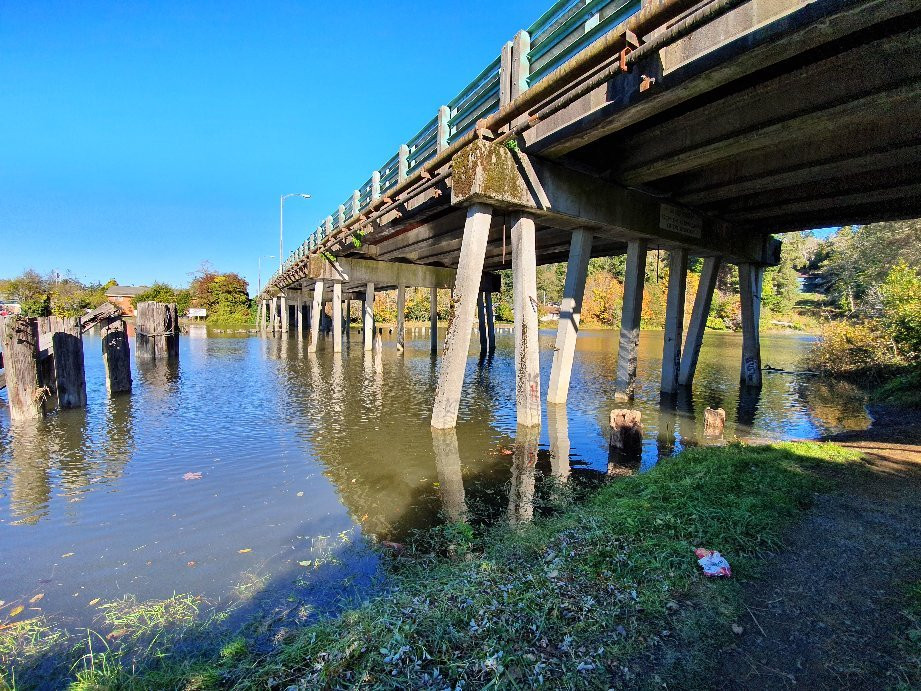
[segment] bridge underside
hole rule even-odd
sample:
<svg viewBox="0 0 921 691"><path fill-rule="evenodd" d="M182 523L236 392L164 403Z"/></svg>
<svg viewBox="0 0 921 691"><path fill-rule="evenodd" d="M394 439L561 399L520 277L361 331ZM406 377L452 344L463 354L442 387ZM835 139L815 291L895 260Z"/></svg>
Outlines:
<svg viewBox="0 0 921 691"><path fill-rule="evenodd" d="M632 66L623 70L625 41L542 99L517 109L513 83L508 118L484 121L474 138L407 184L322 241L319 253L294 263L273 283L273 289L308 288L320 280L337 282L318 269L316 258L378 262L384 278L392 263L454 269L454 314L444 353L462 373L474 311L470 301L483 299L482 271L514 268L519 422L532 422L536 351L536 316L530 313L536 264L570 262L551 381L551 400L565 401L588 257L628 254L617 390L632 393L646 251L654 247L672 250L674 286L670 283L662 387L665 393L691 381L719 262L739 264L743 314L743 383L759 385L758 322L762 268L775 262L779 252L769 235L819 227L921 216L921 129L921 6L914 0L715 0L640 37ZM684 276L689 255L708 258L694 312L682 350ZM456 370L440 383L433 426L454 426L460 384ZM366 275L365 296L383 288L437 283L390 281ZM362 282L350 282L343 289L362 290Z"/></svg>

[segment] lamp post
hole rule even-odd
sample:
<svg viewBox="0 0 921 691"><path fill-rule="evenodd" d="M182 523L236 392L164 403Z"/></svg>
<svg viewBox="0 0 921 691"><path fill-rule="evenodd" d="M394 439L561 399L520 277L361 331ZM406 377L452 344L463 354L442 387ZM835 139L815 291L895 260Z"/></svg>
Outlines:
<svg viewBox="0 0 921 691"><path fill-rule="evenodd" d="M257 261L258 267L258 290L257 295L261 295L261 258L274 258L274 255L264 255L259 257Z"/></svg>
<svg viewBox="0 0 921 691"><path fill-rule="evenodd" d="M279 244L279 271L282 271L284 259L283 242L283 215L284 201L290 197L300 197L306 199L310 198L309 194L298 193L282 194L280 200L280 221Z"/></svg>

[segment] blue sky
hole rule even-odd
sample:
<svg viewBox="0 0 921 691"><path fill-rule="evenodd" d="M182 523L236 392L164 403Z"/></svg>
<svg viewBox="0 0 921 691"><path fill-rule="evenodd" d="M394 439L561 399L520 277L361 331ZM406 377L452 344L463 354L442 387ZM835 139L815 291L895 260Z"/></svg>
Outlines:
<svg viewBox="0 0 921 691"><path fill-rule="evenodd" d="M182 285L202 261L209 260L220 270L241 272L255 291L258 255L278 255L278 196L284 192L308 192L312 200L288 199L285 208L286 249L290 251L362 181L499 53L500 46L537 17L549 2L510 0L351 2L46 2L42 0L2 0L0 14L0 277L16 275L25 269L71 271L81 280L148 284L156 279Z"/></svg>

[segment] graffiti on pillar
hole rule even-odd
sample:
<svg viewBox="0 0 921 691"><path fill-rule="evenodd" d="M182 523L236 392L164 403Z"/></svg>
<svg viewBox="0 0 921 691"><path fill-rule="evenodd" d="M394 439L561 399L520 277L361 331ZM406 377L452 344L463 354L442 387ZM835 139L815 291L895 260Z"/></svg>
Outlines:
<svg viewBox="0 0 921 691"><path fill-rule="evenodd" d="M759 369L759 365L756 358L748 356L744 358L743 369L746 380L750 382L756 380Z"/></svg>

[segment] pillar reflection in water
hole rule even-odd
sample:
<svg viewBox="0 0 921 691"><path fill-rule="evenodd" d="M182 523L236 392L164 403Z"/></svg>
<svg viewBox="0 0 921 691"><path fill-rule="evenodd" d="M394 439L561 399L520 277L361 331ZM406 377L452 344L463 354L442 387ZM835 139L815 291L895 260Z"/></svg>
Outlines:
<svg viewBox="0 0 921 691"><path fill-rule="evenodd" d="M452 522L465 522L467 518L467 510L456 431L454 428L444 429L432 428L432 439L439 485L439 491L445 516Z"/></svg>
<svg viewBox="0 0 921 691"><path fill-rule="evenodd" d="M15 524L34 524L47 514L52 492L51 467L51 458L55 451L54 435L48 433L48 423L43 420L24 420L12 424L9 435L11 456L10 508L12 516L17 519Z"/></svg>
<svg viewBox="0 0 921 691"><path fill-rule="evenodd" d="M547 415L551 470L552 476L562 483L568 480L570 473L570 454L571 446L568 431L568 419L566 406L562 404L547 403Z"/></svg>
<svg viewBox="0 0 921 691"><path fill-rule="evenodd" d="M511 482L509 498L508 517L510 523L528 523L533 518L536 471L536 464L538 456L539 426L523 426L519 425L517 429L512 462Z"/></svg>
<svg viewBox="0 0 921 691"><path fill-rule="evenodd" d="M762 387L754 386L741 385L739 389L739 395L736 414L737 422L736 437L748 436L752 431L760 402L762 391Z"/></svg>

